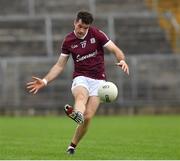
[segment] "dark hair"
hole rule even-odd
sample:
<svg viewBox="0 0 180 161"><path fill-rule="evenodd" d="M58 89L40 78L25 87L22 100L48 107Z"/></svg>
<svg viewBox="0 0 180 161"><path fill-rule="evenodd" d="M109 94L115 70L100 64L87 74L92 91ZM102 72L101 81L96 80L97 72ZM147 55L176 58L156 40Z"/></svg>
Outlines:
<svg viewBox="0 0 180 161"><path fill-rule="evenodd" d="M83 23L88 24L92 24L93 20L94 20L92 14L86 11L81 11L77 13L76 21L79 21L81 19Z"/></svg>

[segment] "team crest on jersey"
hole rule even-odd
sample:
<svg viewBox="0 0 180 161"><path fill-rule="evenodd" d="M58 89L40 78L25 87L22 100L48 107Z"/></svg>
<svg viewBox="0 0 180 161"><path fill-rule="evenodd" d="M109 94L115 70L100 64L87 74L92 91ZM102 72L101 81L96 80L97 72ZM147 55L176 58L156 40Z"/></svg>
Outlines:
<svg viewBox="0 0 180 161"><path fill-rule="evenodd" d="M94 44L96 42L95 38L91 38L90 40L91 44Z"/></svg>
<svg viewBox="0 0 180 161"><path fill-rule="evenodd" d="M86 46L87 41L86 40L80 43L82 47L83 48L87 47Z"/></svg>

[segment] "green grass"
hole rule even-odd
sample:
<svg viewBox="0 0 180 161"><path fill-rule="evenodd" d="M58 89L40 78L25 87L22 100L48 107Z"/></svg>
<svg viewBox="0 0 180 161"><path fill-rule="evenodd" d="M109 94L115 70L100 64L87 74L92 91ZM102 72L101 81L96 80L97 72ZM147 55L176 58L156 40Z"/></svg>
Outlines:
<svg viewBox="0 0 180 161"><path fill-rule="evenodd" d="M177 116L122 116L110 117L96 116L93 120L88 133L79 145L75 155L73 156L68 156L65 151L69 143L75 128L76 128L76 124L69 119L61 116L59 117L0 117L0 160L31 160L29 159L44 160L63 160L68 159L79 160L84 159L99 160L103 159L110 160L122 159L135 160L135 159L142 160L148 159L152 160L156 159L161 160L180 160L180 118L177 114Z"/></svg>

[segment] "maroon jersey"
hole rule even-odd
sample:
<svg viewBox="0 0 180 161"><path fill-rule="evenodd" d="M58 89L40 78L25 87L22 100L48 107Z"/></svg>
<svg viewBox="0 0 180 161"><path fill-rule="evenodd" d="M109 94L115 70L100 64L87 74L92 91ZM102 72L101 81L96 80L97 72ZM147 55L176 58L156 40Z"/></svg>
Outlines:
<svg viewBox="0 0 180 161"><path fill-rule="evenodd" d="M100 30L94 27L90 27L85 37L82 39L77 38L74 32L69 33L65 38L62 45L62 49L61 53L68 55L70 55L71 54L74 61L74 67L73 78L77 77L78 76L84 76L89 77L95 79L106 79L104 67L104 53L103 46L104 46L109 42L109 38Z"/></svg>

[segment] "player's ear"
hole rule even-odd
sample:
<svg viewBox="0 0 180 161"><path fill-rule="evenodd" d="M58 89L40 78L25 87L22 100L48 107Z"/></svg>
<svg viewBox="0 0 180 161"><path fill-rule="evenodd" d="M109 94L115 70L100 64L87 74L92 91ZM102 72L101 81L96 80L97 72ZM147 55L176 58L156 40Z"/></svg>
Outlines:
<svg viewBox="0 0 180 161"><path fill-rule="evenodd" d="M74 23L74 27L77 23L77 20L75 18Z"/></svg>

